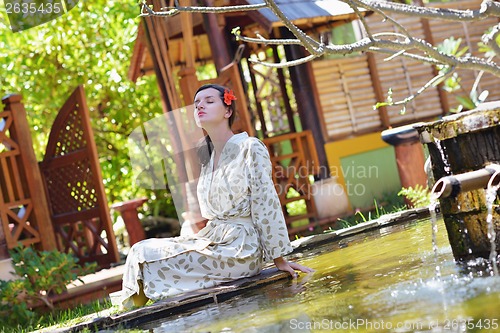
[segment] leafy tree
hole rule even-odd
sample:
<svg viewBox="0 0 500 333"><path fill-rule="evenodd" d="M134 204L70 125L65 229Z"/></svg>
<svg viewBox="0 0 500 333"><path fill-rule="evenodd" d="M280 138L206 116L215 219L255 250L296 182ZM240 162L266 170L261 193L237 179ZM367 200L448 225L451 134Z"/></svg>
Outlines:
<svg viewBox="0 0 500 333"><path fill-rule="evenodd" d="M127 2L112 0L81 1L68 13L50 22L16 33L11 32L8 19L0 0L0 65L0 96L10 93L22 94L30 125L33 129L34 148L38 159L42 160L50 129L59 109L77 85L84 85L100 159L102 172L109 202L124 201L138 196L152 195L135 186L127 150L127 138L130 132L142 123L162 113L161 101L154 76L140 78L137 83L130 82L127 77L134 42L137 35L139 6L133 1ZM169 203L165 193L156 194L157 199ZM171 215L176 213L170 208Z"/></svg>

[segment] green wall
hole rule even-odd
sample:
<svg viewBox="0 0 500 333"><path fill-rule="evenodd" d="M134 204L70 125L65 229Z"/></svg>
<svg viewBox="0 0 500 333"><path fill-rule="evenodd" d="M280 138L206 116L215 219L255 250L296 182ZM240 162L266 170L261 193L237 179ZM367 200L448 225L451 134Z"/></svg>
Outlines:
<svg viewBox="0 0 500 333"><path fill-rule="evenodd" d="M395 157L394 148L391 146L356 154L340 158L342 171L345 181L347 194L353 209L370 207L374 205L374 198L379 203L386 193L397 193L401 190L401 185Z"/></svg>

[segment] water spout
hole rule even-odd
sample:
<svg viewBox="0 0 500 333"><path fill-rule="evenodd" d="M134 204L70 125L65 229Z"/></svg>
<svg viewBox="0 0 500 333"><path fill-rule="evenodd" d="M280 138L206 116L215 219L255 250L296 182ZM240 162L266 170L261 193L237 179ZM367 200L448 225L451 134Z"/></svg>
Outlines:
<svg viewBox="0 0 500 333"><path fill-rule="evenodd" d="M493 228L496 233L500 235L500 225L498 221L500 214L498 204L493 207L492 212L494 223L487 223L487 209L489 205L486 195L489 190L488 183L500 183L500 174L497 169L500 164L500 149L498 149L500 140L500 101L487 105L483 105L477 109L443 117L436 121L422 125L415 126L420 135L420 141L427 146L432 166L432 175L437 182L432 189L431 197L439 202L440 212L445 223L449 241L456 259L460 261L479 258L488 258L493 241L493 237L487 237L489 228ZM500 239L496 237L495 250L500 253ZM496 196L493 200L498 200L498 190Z"/></svg>
<svg viewBox="0 0 500 333"><path fill-rule="evenodd" d="M488 214L486 219L487 227L487 235L490 242L490 254L489 259L491 264L492 270L494 276L499 276L496 245L496 233L495 226L493 220L493 206L494 202L497 197L497 193L500 188L500 171L496 171L491 177L488 183L486 194Z"/></svg>
<svg viewBox="0 0 500 333"><path fill-rule="evenodd" d="M500 184L500 165L495 164L491 164L481 169L460 174L443 177L436 182L431 191L431 196L437 199L451 197L456 197L459 193L489 187Z"/></svg>
<svg viewBox="0 0 500 333"><path fill-rule="evenodd" d="M495 188L500 188L500 170L497 170L490 178L489 183L488 181L487 187L488 189ZM496 167L498 167L498 165L493 165Z"/></svg>

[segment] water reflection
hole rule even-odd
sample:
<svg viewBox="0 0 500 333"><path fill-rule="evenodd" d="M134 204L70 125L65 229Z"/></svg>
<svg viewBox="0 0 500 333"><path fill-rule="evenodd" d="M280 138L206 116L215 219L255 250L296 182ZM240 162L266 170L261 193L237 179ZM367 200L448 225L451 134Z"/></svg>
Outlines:
<svg viewBox="0 0 500 333"><path fill-rule="evenodd" d="M280 281L256 290L251 290L219 304L212 304L183 315L149 323L139 328L147 332L334 332L461 332L500 331L500 308L500 279L487 272L488 268L479 261L474 265L455 264L442 221L438 221L439 226L434 248L432 241L432 226L428 220L393 229L391 233L382 229L374 235L343 240L341 244L330 244L300 257L303 264L316 269L315 273L300 276L297 280ZM436 275L435 266L437 261L440 267L440 276Z"/></svg>
<svg viewBox="0 0 500 333"><path fill-rule="evenodd" d="M261 317L256 315L257 312L267 308L268 314L271 318L272 323L267 326L260 326L258 332L276 332L275 329L282 325L281 320L279 316L273 317L272 310L280 307L284 304L288 305L293 304L300 305L304 300L307 284L314 274L304 274L297 279L293 280L278 282L260 289L260 292L247 293L234 297L229 301L206 306L198 310L183 314L174 319L156 321L140 327L147 331L156 333L206 331L203 327L208 323L214 322L231 318L239 318L246 322L261 321ZM254 332L255 326L244 324L238 328L238 332ZM234 328L226 327L222 327L218 330L232 332Z"/></svg>

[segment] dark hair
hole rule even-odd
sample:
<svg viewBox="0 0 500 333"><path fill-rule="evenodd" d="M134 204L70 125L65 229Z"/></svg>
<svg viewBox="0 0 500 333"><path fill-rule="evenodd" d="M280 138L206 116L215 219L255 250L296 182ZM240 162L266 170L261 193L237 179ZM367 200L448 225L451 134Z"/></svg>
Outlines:
<svg viewBox="0 0 500 333"><path fill-rule="evenodd" d="M197 155L200 162L204 167L210 160L211 154L214 148L214 146L209 136L207 135L206 135L199 141L197 151Z"/></svg>
<svg viewBox="0 0 500 333"><path fill-rule="evenodd" d="M229 89L229 88L216 84L205 84L198 88L196 92L195 91L195 96L201 91L211 88L215 89L219 91L219 95L224 105L232 111L230 116L228 119L228 124L230 128L234 122L236 116L235 101L232 101L231 105L224 104L224 92ZM198 146L197 154L200 161L202 165L206 165L210 161L210 157L214 147L210 138L207 134L200 142Z"/></svg>
<svg viewBox="0 0 500 333"><path fill-rule="evenodd" d="M219 91L219 96L221 99L224 105L232 111L231 115L228 119L228 122L230 129L233 124L236 116L235 101L232 101L231 105L228 105L224 103L224 93L226 90L230 90L230 89L224 86L216 84L205 84L198 88L199 89L195 92L195 96L201 91L211 88L215 89Z"/></svg>

